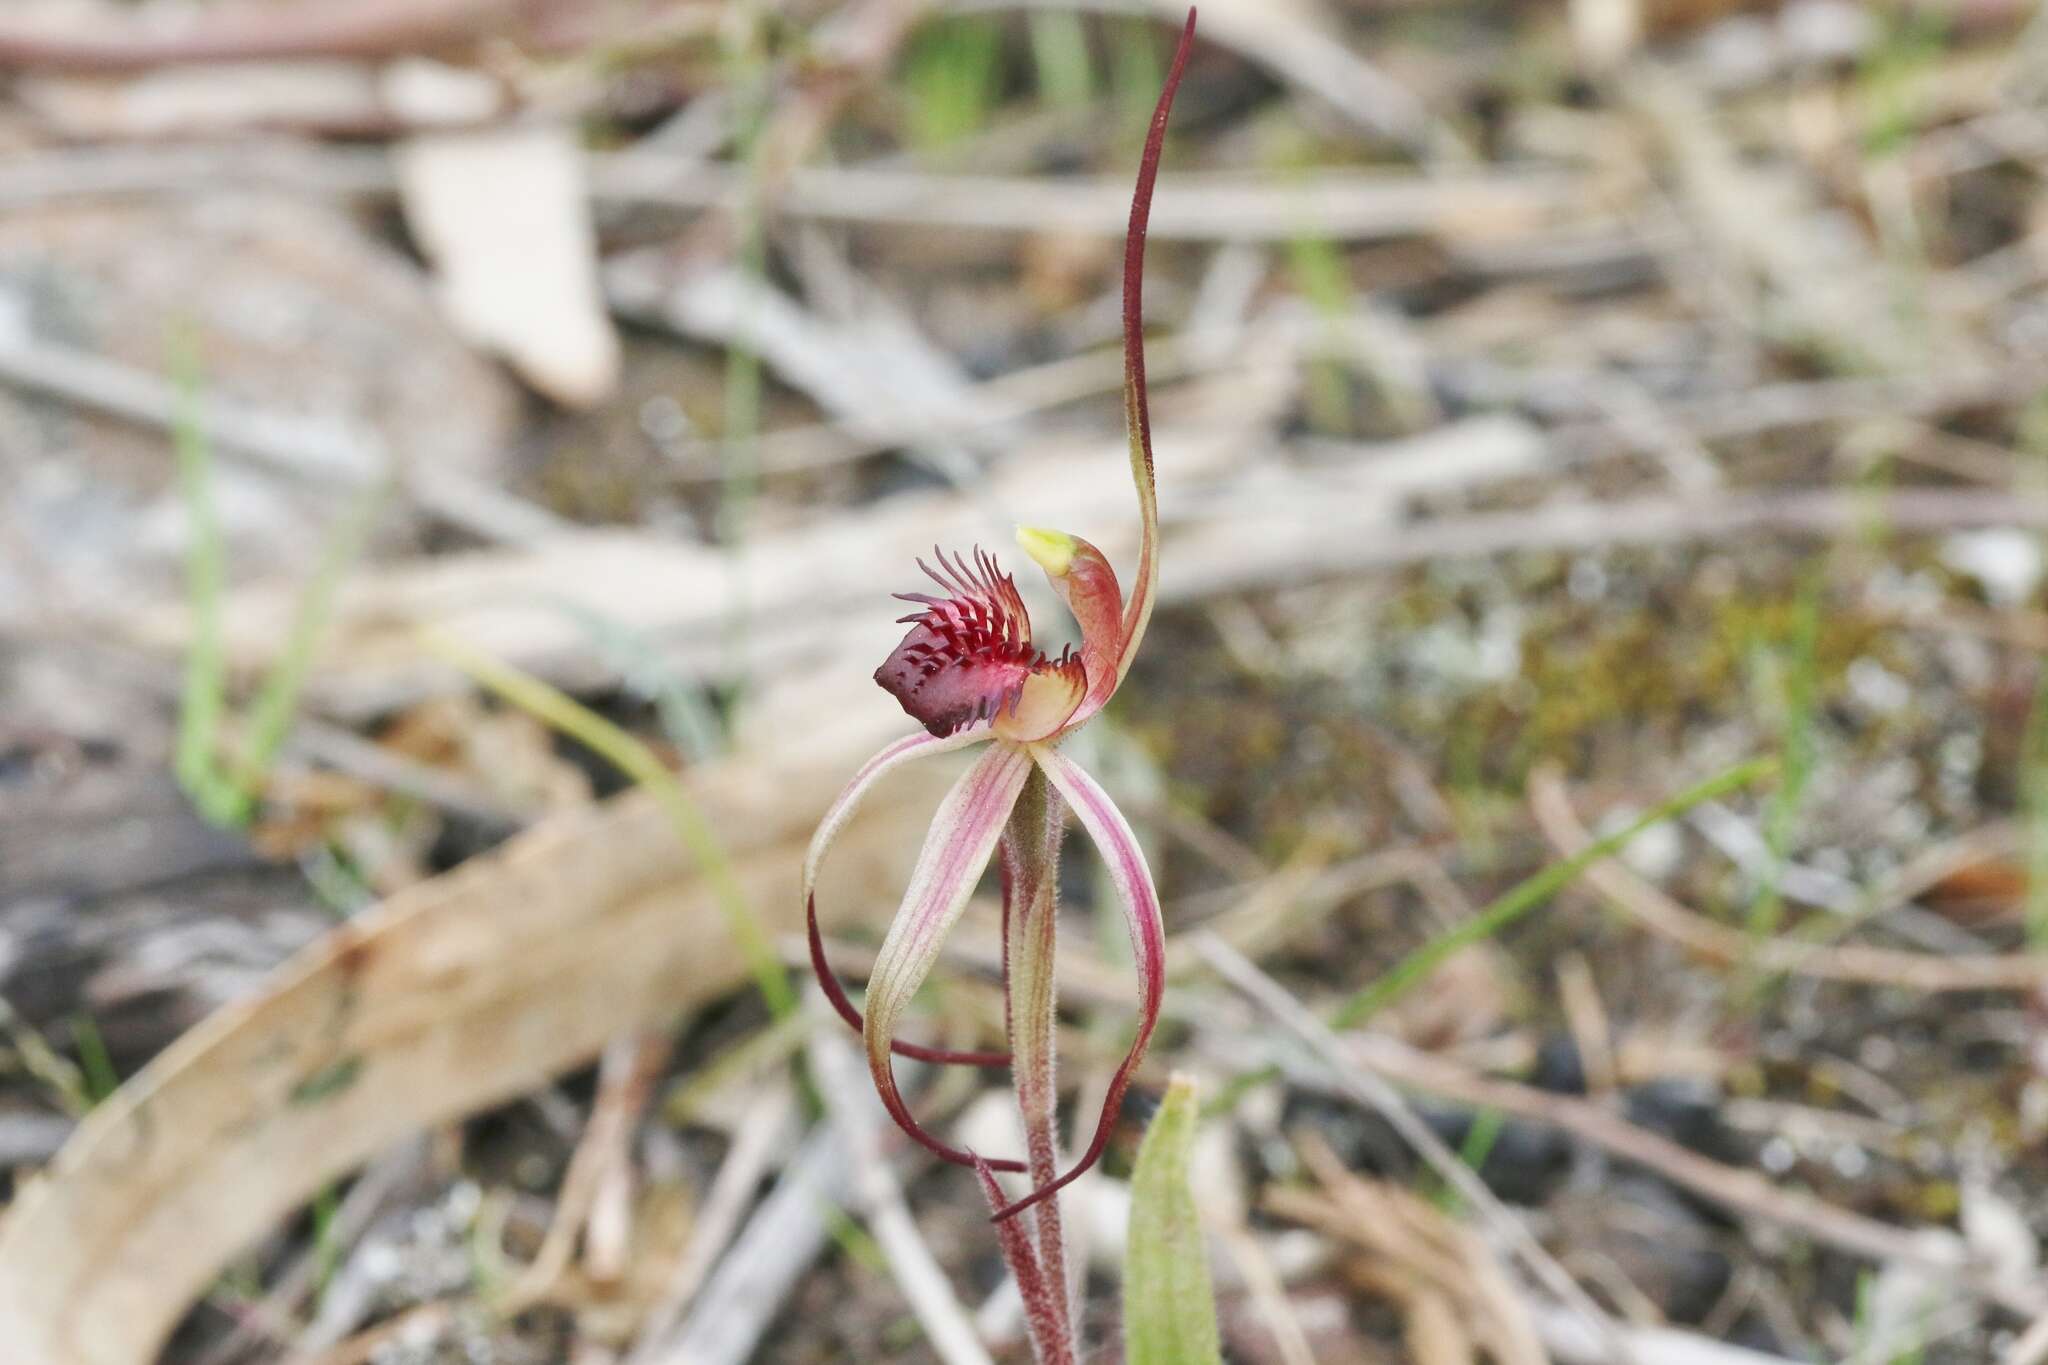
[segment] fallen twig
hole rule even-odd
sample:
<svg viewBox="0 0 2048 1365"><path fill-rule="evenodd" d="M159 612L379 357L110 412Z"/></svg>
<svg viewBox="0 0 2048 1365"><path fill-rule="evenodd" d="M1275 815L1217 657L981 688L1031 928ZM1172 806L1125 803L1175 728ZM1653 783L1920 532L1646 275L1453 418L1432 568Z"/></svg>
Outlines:
<svg viewBox="0 0 2048 1365"><path fill-rule="evenodd" d="M562 1182L552 1222L537 1254L524 1270L511 1295L515 1300L535 1301L546 1296L566 1272L609 1174L631 1161L631 1134L649 1099L655 1081L669 1054L671 1044L664 1033L645 1031L620 1036L607 1045L600 1062L598 1087L585 1128Z"/></svg>
<svg viewBox="0 0 2048 1365"><path fill-rule="evenodd" d="M1444 1182L1454 1188L1523 1264L1528 1273L1610 1345L1612 1358L1625 1363L1636 1360L1609 1318L1464 1161L1460 1160L1383 1078L1347 1059L1338 1036L1262 971L1220 939L1208 934L1197 940L1197 951L1219 975L1317 1055L1331 1069L1334 1082L1353 1098L1377 1112Z"/></svg>
<svg viewBox="0 0 2048 1365"><path fill-rule="evenodd" d="M751 1359L798 1279L829 1243L828 1216L851 1194L852 1161L841 1133L823 1125L807 1139L710 1278L684 1322L658 1342L645 1343L635 1358L651 1365L742 1365Z"/></svg>
<svg viewBox="0 0 2048 1365"><path fill-rule="evenodd" d="M480 35L552 0L357 0L348 6L305 0L296 4L204 7L182 32L153 31L111 6L88 22L66 25L10 20L0 24L0 65L43 72L127 72L180 63L254 61L301 57L377 57L437 46Z"/></svg>
<svg viewBox="0 0 2048 1365"><path fill-rule="evenodd" d="M992 1365L991 1357L976 1333L974 1324L911 1216L902 1188L884 1153L885 1116L865 1078L863 1066L834 1023L826 1022L813 1031L808 1054L826 1100L831 1120L853 1166L852 1195L857 1206L935 1353L948 1365Z"/></svg>
<svg viewBox="0 0 2048 1365"><path fill-rule="evenodd" d="M425 459L396 463L369 433L246 408L208 398L198 404L198 425L207 440L223 452L241 456L300 480L348 488L365 487L385 478L396 478L422 506L474 535L501 543L532 544L571 534L573 528L544 509ZM167 379L102 356L46 342L0 335L0 381L137 425L170 431L180 422L182 402L175 386Z"/></svg>
<svg viewBox="0 0 2048 1365"><path fill-rule="evenodd" d="M305 1250L277 1279L271 1291L245 1315L242 1322L203 1358L200 1365L223 1365L245 1357L265 1343L288 1343L291 1317L319 1283L324 1254L318 1247ZM326 1235L335 1244L344 1246L356 1241L404 1189L419 1182L426 1167L427 1142L415 1138L369 1166L339 1203Z"/></svg>
<svg viewBox="0 0 2048 1365"><path fill-rule="evenodd" d="M764 1177L782 1156L795 1131L796 1106L790 1087L775 1083L754 1097L739 1119L732 1142L695 1219L689 1241L670 1275L662 1297L641 1322L639 1345L628 1359L628 1365L654 1365L665 1341L686 1312L736 1232Z"/></svg>
<svg viewBox="0 0 2048 1365"><path fill-rule="evenodd" d="M1148 235L1161 240L1289 242L1307 233L1341 243L1438 234L1457 241L1473 223L1547 225L1585 198L1577 176L1555 172L1453 172L1442 176L1327 170L1305 183L1232 173L1186 173L1162 177ZM803 166L792 169L764 197L776 215L827 221L1015 232L1058 230L1114 237L1124 233L1129 188L1123 179L945 174L892 167ZM390 199L398 190L389 156L381 151L257 142L250 145L191 143L138 152L130 148L75 149L25 156L0 168L0 205L17 206L63 198L220 191L225 186L258 184L316 193ZM670 154L631 150L590 155L589 192L602 205L732 212L754 191L746 176L725 163L696 163L682 176Z"/></svg>
<svg viewBox="0 0 2048 1365"><path fill-rule="evenodd" d="M1622 863L1611 859L1595 863L1586 870L1586 880L1628 918L1713 962L1726 965L1747 964L1761 971L1933 992L2036 989L2048 982L2048 953L2030 952L1997 955L1955 956L1845 944L1804 942L1784 937L1757 938L1702 917L1646 881ZM1573 855L1591 843L1593 837L1578 820L1557 770L1544 768L1530 776L1530 801L1539 826L1562 855Z"/></svg>
<svg viewBox="0 0 2048 1365"><path fill-rule="evenodd" d="M2048 1291L2038 1287L2022 1290L1980 1275L1969 1264L1961 1240L1939 1230L1902 1228L1833 1206L1807 1193L1777 1185L1757 1173L1712 1160L1583 1099L1477 1075L1451 1061L1418 1051L1382 1035L1360 1035L1347 1039L1342 1057L1359 1059L1398 1084L1469 1105L1559 1127L1613 1155L1630 1160L1703 1197L1753 1217L1776 1222L1843 1251L1877 1261L1907 1260L1966 1292L2021 1313L2048 1307Z"/></svg>

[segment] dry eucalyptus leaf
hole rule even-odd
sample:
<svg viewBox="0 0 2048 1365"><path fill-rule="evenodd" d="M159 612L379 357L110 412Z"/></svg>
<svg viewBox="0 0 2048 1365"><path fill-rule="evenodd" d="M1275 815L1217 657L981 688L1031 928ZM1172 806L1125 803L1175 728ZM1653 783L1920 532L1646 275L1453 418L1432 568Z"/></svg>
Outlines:
<svg viewBox="0 0 2048 1365"><path fill-rule="evenodd" d="M403 206L410 227L438 271L442 303L452 323L475 343L500 353L538 390L569 407L591 406L612 395L620 369L619 343L603 303L597 276L595 235L588 213L582 152L569 131L553 125L421 136L402 144L395 157Z"/></svg>
<svg viewBox="0 0 2048 1365"><path fill-rule="evenodd" d="M212 1015L89 1115L46 1174L26 1188L0 1224L0 1330L8 1365L148 1365L181 1315L232 1259L330 1181L407 1134L505 1100L592 1056L614 1035L735 989L746 973L713 901L658 804L637 793L560 816L450 873L408 889L333 931L283 967L266 990ZM808 834L841 773L883 737L881 708L839 725L808 726L802 755L763 756L694 774L690 786L725 845L750 906L770 933L796 929L798 870ZM900 885L916 842L900 813L930 809L950 773L930 764L858 815L837 846L833 879L840 887ZM856 895L823 898L820 913L846 919L865 905Z"/></svg>

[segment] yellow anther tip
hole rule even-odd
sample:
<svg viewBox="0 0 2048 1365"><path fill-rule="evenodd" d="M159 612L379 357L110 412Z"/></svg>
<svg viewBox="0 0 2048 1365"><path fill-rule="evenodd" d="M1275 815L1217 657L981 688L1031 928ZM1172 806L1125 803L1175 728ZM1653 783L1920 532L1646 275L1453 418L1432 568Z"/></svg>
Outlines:
<svg viewBox="0 0 2048 1365"><path fill-rule="evenodd" d="M1038 527L1019 527L1016 533L1017 544L1050 576L1056 578L1065 576L1070 569L1076 550L1075 538L1065 533Z"/></svg>

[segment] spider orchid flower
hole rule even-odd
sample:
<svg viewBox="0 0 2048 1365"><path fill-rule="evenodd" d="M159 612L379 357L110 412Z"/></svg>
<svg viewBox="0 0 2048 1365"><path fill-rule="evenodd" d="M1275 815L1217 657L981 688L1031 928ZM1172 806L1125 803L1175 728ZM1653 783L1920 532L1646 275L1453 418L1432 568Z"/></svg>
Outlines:
<svg viewBox="0 0 2048 1365"><path fill-rule="evenodd" d="M1080 648L1049 656L1034 645L1030 619L1012 578L983 550L917 561L935 590L899 594L916 609L900 619L911 628L874 677L924 729L887 746L862 766L823 817L802 873L813 964L829 1001L861 1034L880 1099L905 1133L948 1162L989 1170L1030 1171L1032 1191L997 1210L998 1223L1044 1200L1097 1162L1108 1142L1128 1083L1154 1031L1164 986L1164 944L1158 896L1138 840L1104 789L1057 746L1104 707L1126 676L1145 633L1156 597L1158 522L1142 337L1142 271L1147 220L1170 107L1191 48L1195 16L1191 10L1146 139L1131 210L1123 274L1124 399L1141 532L1138 560L1128 595L1104 553L1078 536L1033 527L1017 532L1018 545L1043 571L1081 630ZM1054 1166L1052 1127L1054 869L1067 808L1101 853L1129 927L1139 982L1137 1027L1083 1156L1062 1174ZM814 889L823 856L862 798L888 773L914 761L976 746L984 750L943 799L870 976L865 1015L853 1007L824 959ZM921 1047L897 1039L898 1025L999 844L1004 895L1005 974L1011 1053L966 1053ZM931 1134L913 1116L897 1086L891 1053L932 1061L1011 1066L1025 1118L1029 1162L984 1160ZM1042 1226L1040 1255L1057 1267L1057 1232Z"/></svg>

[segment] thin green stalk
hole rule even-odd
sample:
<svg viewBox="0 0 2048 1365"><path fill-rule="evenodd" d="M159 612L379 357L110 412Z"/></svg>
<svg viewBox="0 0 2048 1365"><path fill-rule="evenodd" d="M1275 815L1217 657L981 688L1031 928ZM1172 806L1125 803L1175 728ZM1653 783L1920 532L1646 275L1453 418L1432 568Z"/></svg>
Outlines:
<svg viewBox="0 0 2048 1365"><path fill-rule="evenodd" d="M724 634L732 657L730 695L735 702L747 689L746 662L749 618L745 552L759 486L758 439L762 419L763 383L761 359L751 340L752 290L743 291L741 314L726 352L720 449L722 469L715 523L731 568L731 591ZM766 250L761 208L765 127L770 97L768 64L761 37L760 5L747 3L729 29L732 37L725 54L725 68L733 98L737 154L744 168L741 198L733 213L738 265L742 281L751 287L764 279Z"/></svg>
<svg viewBox="0 0 2048 1365"><path fill-rule="evenodd" d="M225 583L225 556L212 485L211 451L201 423L199 367L189 345L179 345L173 353L177 395L172 432L180 485L186 507L190 537L186 559L187 592L192 622L181 695L174 764L175 775L207 819L226 824L233 808L232 793L218 771L216 757L225 706L226 678L220 613Z"/></svg>
<svg viewBox="0 0 2048 1365"><path fill-rule="evenodd" d="M1768 854L1763 880L1749 908L1746 927L1752 948L1778 933L1782 917L1781 881L1803 800L1814 766L1818 689L1818 635L1821 576L1813 574L1799 596L1791 638L1780 655L1784 680L1780 745L1783 775L1767 809L1764 828Z"/></svg>
<svg viewBox="0 0 2048 1365"><path fill-rule="evenodd" d="M2022 739L2020 776L2028 878L2025 911L2026 936L2032 948L2048 947L2048 657L2038 662L2035 694Z"/></svg>
<svg viewBox="0 0 2048 1365"><path fill-rule="evenodd" d="M522 709L596 754L645 789L662 805L682 842L709 883L732 936L771 1011L779 1017L793 1012L797 1004L790 982L751 911L730 862L707 821L659 756L646 744L551 685L445 634L428 634L422 645L510 704Z"/></svg>
<svg viewBox="0 0 2048 1365"><path fill-rule="evenodd" d="M1289 246L1290 269L1296 285L1327 329L1336 327L1352 310L1352 290L1342 254L1331 240L1325 237L1299 236ZM1310 363L1308 404L1311 423L1320 431L1339 435L1351 428L1351 402L1343 364L1332 357Z"/></svg>
<svg viewBox="0 0 2048 1365"><path fill-rule="evenodd" d="M1421 982L1452 955L1499 932L1547 902L1593 864L1616 853L1641 834L1700 804L1762 780L1777 771L1778 759L1768 756L1745 762L1676 795L1633 822L1521 881L1467 920L1422 945L1354 995L1329 1018L1333 1028L1353 1029ZM1204 1114L1228 1114L1249 1090L1283 1076L1281 1066L1272 1063L1234 1076L1204 1108Z"/></svg>
<svg viewBox="0 0 2048 1365"><path fill-rule="evenodd" d="M576 624L609 667L617 672L627 693L653 705L664 736L691 762L706 762L724 749L720 718L706 699L691 690L662 656L649 634L567 597L522 595L516 600L548 607Z"/></svg>
<svg viewBox="0 0 2048 1365"><path fill-rule="evenodd" d="M663 1121L680 1128L700 1121L706 1106L718 1092L747 1078L763 1075L793 1058L809 1036L810 1023L800 1012L782 1016L687 1073L661 1103Z"/></svg>
<svg viewBox="0 0 2048 1365"><path fill-rule="evenodd" d="M1035 73L1041 99L1051 107L1065 109L1083 108L1094 98L1095 78L1085 25L1079 13L1049 9L1029 15L1028 28Z"/></svg>
<svg viewBox="0 0 2048 1365"><path fill-rule="evenodd" d="M1354 1028L1406 994L1455 953L1494 936L1530 912L1542 906L1591 865L1615 854L1645 831L1666 822L1704 802L1741 789L1779 770L1777 757L1762 757L1740 764L1670 798L1622 828L1523 880L1476 914L1422 945L1349 999L1330 1019L1336 1029Z"/></svg>
<svg viewBox="0 0 2048 1365"><path fill-rule="evenodd" d="M199 370L190 345L182 342L172 352L178 399L171 432L190 530L185 576L193 626L186 655L174 764L175 774L206 820L225 827L245 826L289 727L340 582L358 556L387 490L381 484L361 491L328 539L315 573L299 597L284 652L265 677L251 711L239 755L231 763L223 756L222 737L227 709L227 679L221 610L225 593L225 549L214 498L212 452L201 421Z"/></svg>
<svg viewBox="0 0 2048 1365"><path fill-rule="evenodd" d="M323 907L339 920L347 919L377 900L374 890L355 862L353 856L330 839L309 850L299 861L301 873Z"/></svg>
<svg viewBox="0 0 2048 1365"><path fill-rule="evenodd" d="M94 1099L91 1088L80 1066L62 1055L35 1029L22 1020L5 997L0 995L0 1031L6 1034L22 1070L49 1089L58 1107L73 1118L81 1117L93 1107Z"/></svg>
<svg viewBox="0 0 2048 1365"><path fill-rule="evenodd" d="M942 148L982 129L996 98L1002 53L1002 28L995 19L978 17L941 20L930 25L914 40L906 61L903 81L908 97L908 120L913 143L926 150Z"/></svg>
<svg viewBox="0 0 2048 1365"><path fill-rule="evenodd" d="M82 1011L71 1016L70 1026L79 1061L79 1067L84 1083L86 1097L95 1105L105 1100L119 1088L120 1080L97 1022L90 1014Z"/></svg>
<svg viewBox="0 0 2048 1365"><path fill-rule="evenodd" d="M266 676L251 709L231 783L230 812L233 823L246 822L290 726L318 644L330 618L338 586L359 557L383 501L385 490L380 484L359 493L328 538L316 571L299 597L284 652Z"/></svg>
<svg viewBox="0 0 2048 1365"><path fill-rule="evenodd" d="M1113 28L1113 76L1114 88L1123 112L1123 125L1136 130L1140 138L1150 119L1165 75L1158 48L1154 21L1140 17L1117 22Z"/></svg>
<svg viewBox="0 0 2048 1365"><path fill-rule="evenodd" d="M1488 1106L1477 1111L1458 1150L1459 1159L1468 1169L1477 1172L1481 1169L1497 1142L1505 1121L1503 1111ZM1443 1182L1436 1192L1435 1203L1447 1212L1455 1212L1463 1203L1462 1197L1454 1186Z"/></svg>
<svg viewBox="0 0 2048 1365"><path fill-rule="evenodd" d="M831 1240L849 1260L875 1275L888 1275L892 1273L888 1257L869 1232L852 1216L836 1204L820 1201L818 1209Z"/></svg>
<svg viewBox="0 0 2048 1365"><path fill-rule="evenodd" d="M314 1198L311 1211L315 1257L315 1295L323 1297L340 1265L342 1250L336 1222L340 1199L336 1185L331 1181L322 1186Z"/></svg>

